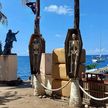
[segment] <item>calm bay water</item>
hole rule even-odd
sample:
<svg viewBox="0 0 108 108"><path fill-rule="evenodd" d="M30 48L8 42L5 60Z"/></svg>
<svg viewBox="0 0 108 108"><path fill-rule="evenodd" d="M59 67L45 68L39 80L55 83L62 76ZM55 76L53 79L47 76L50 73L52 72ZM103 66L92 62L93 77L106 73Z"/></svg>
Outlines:
<svg viewBox="0 0 108 108"><path fill-rule="evenodd" d="M30 68L29 57L27 56L18 56L18 67L17 76L21 77L21 79L26 80L27 80L30 75ZM107 59L103 62L101 62L97 64L97 68L100 68L108 65L108 55L103 56ZM87 55L86 58L86 65L89 64L93 63L92 62L92 56L94 55Z"/></svg>
<svg viewBox="0 0 108 108"><path fill-rule="evenodd" d="M18 63L17 76L19 76L21 79L26 80L27 80L30 75L30 68L29 57L27 56L18 56L17 60L18 58Z"/></svg>
<svg viewBox="0 0 108 108"><path fill-rule="evenodd" d="M107 66L108 66L108 55L104 55L101 57L105 58L104 62L97 63L97 68L101 68ZM92 64L92 57L93 59L94 55L87 55L86 58L86 66L88 64ZM96 54L95 56L97 56Z"/></svg>

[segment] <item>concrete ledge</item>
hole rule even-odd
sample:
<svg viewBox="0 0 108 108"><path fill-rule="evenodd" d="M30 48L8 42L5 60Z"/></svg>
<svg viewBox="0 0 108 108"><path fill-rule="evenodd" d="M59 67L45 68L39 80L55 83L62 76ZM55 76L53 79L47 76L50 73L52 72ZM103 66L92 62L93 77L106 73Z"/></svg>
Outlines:
<svg viewBox="0 0 108 108"><path fill-rule="evenodd" d="M55 64L65 64L65 52L64 48L56 48L58 49L54 49L52 53L52 63ZM85 49L82 49L81 56L80 63L85 63L86 59L85 60L86 56L85 58L86 54L86 53Z"/></svg>
<svg viewBox="0 0 108 108"><path fill-rule="evenodd" d="M17 80L17 55L1 55L0 58L0 81L8 81Z"/></svg>
<svg viewBox="0 0 108 108"><path fill-rule="evenodd" d="M64 48L56 48L58 49L54 49L52 53L52 60L53 64L64 64L65 62L65 53Z"/></svg>
<svg viewBox="0 0 108 108"><path fill-rule="evenodd" d="M64 80L69 80L69 78L66 73L66 68L65 64L52 64L52 78L55 79L61 80L59 79Z"/></svg>
<svg viewBox="0 0 108 108"><path fill-rule="evenodd" d="M69 80L69 78L66 73L66 65L64 64L52 64L52 77L53 79L62 80ZM83 72L85 72L85 66L82 64L80 64L79 67L79 78L81 74Z"/></svg>
<svg viewBox="0 0 108 108"><path fill-rule="evenodd" d="M42 53L40 67L40 71L42 75L51 75L52 73L52 54L50 53Z"/></svg>
<svg viewBox="0 0 108 108"><path fill-rule="evenodd" d="M71 87L70 82L66 87L58 91L54 92L53 91L53 96L54 94L60 96L69 97L70 95L70 89ZM56 89L61 87L65 85L68 81L60 80L55 80L55 78L52 82L52 89Z"/></svg>

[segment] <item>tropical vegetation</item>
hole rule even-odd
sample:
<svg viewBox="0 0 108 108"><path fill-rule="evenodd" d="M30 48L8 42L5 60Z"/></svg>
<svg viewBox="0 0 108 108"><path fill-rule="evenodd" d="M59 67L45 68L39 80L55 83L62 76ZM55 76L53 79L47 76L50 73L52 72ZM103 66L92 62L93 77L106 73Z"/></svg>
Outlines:
<svg viewBox="0 0 108 108"><path fill-rule="evenodd" d="M86 65L86 69L88 70L93 69L95 69L97 65L98 64L94 63L92 64Z"/></svg>
<svg viewBox="0 0 108 108"><path fill-rule="evenodd" d="M3 14L1 10L2 8L2 4L0 2L0 23L5 24L7 24L7 17Z"/></svg>

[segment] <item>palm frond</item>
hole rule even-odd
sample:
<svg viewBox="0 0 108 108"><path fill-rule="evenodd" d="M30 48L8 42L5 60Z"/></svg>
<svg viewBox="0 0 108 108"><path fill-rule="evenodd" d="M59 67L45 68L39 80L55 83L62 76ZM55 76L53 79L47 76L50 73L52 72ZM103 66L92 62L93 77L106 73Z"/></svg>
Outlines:
<svg viewBox="0 0 108 108"><path fill-rule="evenodd" d="M2 8L2 4L0 2L0 10Z"/></svg>
<svg viewBox="0 0 108 108"><path fill-rule="evenodd" d="M0 21L2 24L6 24L7 26L7 18L0 10Z"/></svg>

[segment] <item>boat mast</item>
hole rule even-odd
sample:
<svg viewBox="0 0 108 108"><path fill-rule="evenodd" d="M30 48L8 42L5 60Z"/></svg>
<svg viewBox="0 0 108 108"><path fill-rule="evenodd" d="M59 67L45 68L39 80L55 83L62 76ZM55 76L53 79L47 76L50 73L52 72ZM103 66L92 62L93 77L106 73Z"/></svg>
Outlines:
<svg viewBox="0 0 108 108"><path fill-rule="evenodd" d="M101 57L102 56L101 53L102 53L101 48L101 35L100 37L100 43L99 41L100 45L100 50L99 54L100 52L99 56Z"/></svg>

